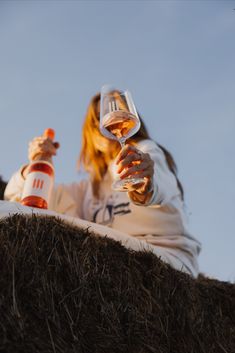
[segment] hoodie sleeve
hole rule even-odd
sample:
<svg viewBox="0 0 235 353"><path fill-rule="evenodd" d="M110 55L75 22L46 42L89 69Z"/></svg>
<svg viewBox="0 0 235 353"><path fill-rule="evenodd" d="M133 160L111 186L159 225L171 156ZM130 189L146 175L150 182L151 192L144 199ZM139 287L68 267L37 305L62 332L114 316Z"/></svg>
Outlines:
<svg viewBox="0 0 235 353"><path fill-rule="evenodd" d="M18 171L13 174L8 183L5 190L4 195L4 199L7 201L14 201L18 202L21 200L22 190L23 192L24 183L25 179L23 177L22 172L25 167L25 165L23 165Z"/></svg>
<svg viewBox="0 0 235 353"><path fill-rule="evenodd" d="M139 142L137 146L138 149L145 153L148 153L154 162L153 190L153 194L151 198L147 204L141 204L135 203L143 206L161 206L168 203L172 199L176 197L180 196L180 191L178 188L176 179L174 175L170 170L167 163L164 153L158 145L154 141L150 140L144 140Z"/></svg>
<svg viewBox="0 0 235 353"><path fill-rule="evenodd" d="M86 180L82 180L79 182L75 182L68 184L59 184L54 188L49 206L50 209L60 213L84 219L83 204L85 193L87 189L88 181Z"/></svg>

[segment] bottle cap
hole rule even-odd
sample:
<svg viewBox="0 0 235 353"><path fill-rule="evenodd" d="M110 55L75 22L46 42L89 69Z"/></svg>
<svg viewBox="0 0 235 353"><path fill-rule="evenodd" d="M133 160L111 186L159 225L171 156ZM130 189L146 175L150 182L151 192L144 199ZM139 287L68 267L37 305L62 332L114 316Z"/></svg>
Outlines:
<svg viewBox="0 0 235 353"><path fill-rule="evenodd" d="M50 128L48 128L44 130L43 136L48 138L52 140L54 140L55 134L55 133L54 129Z"/></svg>

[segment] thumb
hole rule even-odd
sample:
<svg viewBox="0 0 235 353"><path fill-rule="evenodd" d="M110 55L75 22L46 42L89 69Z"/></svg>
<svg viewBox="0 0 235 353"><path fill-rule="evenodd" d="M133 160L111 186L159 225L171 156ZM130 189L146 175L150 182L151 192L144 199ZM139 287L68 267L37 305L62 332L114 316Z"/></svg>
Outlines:
<svg viewBox="0 0 235 353"><path fill-rule="evenodd" d="M58 142L53 142L54 147L57 149L60 147L60 143Z"/></svg>

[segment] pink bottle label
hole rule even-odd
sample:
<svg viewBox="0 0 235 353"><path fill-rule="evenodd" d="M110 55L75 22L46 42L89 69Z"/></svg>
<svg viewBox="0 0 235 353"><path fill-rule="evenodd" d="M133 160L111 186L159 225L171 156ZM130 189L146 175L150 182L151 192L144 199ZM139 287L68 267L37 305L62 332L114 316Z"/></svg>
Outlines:
<svg viewBox="0 0 235 353"><path fill-rule="evenodd" d="M49 176L48 174L37 171L34 172L30 172L27 176L25 181L24 188L22 195L22 199L29 196L37 196L42 198L47 201L48 204L51 194L53 186L53 177Z"/></svg>

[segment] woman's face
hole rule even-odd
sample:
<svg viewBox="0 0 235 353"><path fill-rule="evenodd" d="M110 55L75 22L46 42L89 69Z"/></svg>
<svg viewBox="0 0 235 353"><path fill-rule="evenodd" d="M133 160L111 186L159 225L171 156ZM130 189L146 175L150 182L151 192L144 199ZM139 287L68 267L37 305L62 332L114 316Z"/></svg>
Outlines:
<svg viewBox="0 0 235 353"><path fill-rule="evenodd" d="M105 154L109 154L111 155L113 154L115 150L116 142L113 140L109 139L102 135L99 129L95 129L93 133L93 137L92 137L95 148L99 151ZM100 100L97 104L96 109L96 116L98 117L98 121L99 121L100 111Z"/></svg>
<svg viewBox="0 0 235 353"><path fill-rule="evenodd" d="M106 153L112 149L112 146L114 143L115 142L103 136L100 132L95 130L93 136L93 141L95 148L99 151L103 153Z"/></svg>

